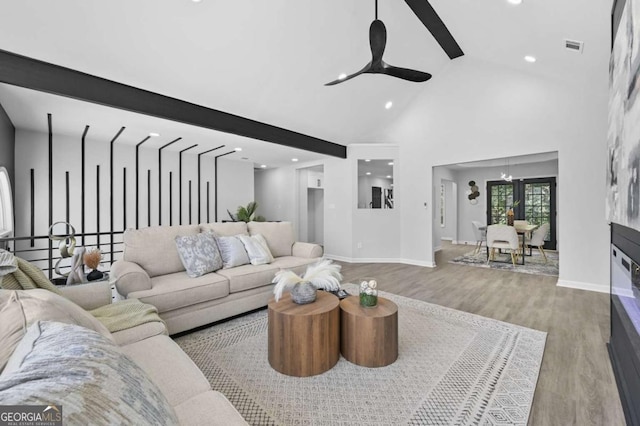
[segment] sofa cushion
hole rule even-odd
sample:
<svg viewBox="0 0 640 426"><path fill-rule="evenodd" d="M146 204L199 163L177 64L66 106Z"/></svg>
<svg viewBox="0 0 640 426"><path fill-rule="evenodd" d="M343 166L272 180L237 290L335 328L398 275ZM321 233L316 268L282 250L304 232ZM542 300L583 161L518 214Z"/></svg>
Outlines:
<svg viewBox="0 0 640 426"><path fill-rule="evenodd" d="M182 403L174 407L178 419L181 425L198 425L217 426L248 426L248 424L222 393L211 390L197 395ZM211 413L216 413L212 417Z"/></svg>
<svg viewBox="0 0 640 426"><path fill-rule="evenodd" d="M148 274L151 277L168 274L185 270L176 248L175 239L178 236L196 235L199 231L198 225L184 225L182 226L166 226L152 227L140 229L127 229L123 235L124 249L123 259L140 265Z"/></svg>
<svg viewBox="0 0 640 426"><path fill-rule="evenodd" d="M154 336L167 334L167 328L163 322L156 321L140 324L140 325L112 333L112 336L115 342L118 346L122 346L143 340Z"/></svg>
<svg viewBox="0 0 640 426"><path fill-rule="evenodd" d="M279 269L290 270L297 274L297 275L302 276L306 271L308 265L315 263L319 260L315 258L304 258L289 256L282 257L276 258L272 264L272 266L275 266Z"/></svg>
<svg viewBox="0 0 640 426"><path fill-rule="evenodd" d="M137 291L129 293L128 298L136 298L145 303L151 304L157 308L160 313L181 307L193 305L201 302L224 297L229 294L229 283L226 278L216 273L207 274L199 277L193 278L188 277L185 272L176 272L176 273L159 276L152 278L152 288L148 290Z"/></svg>
<svg viewBox="0 0 640 426"><path fill-rule="evenodd" d="M32 325L16 350L16 357L10 359L12 369L7 368L0 378L0 401L7 405L48 405L54 403L63 407L63 424L96 424L99 418L99 424L141 424L178 425L178 420L171 406L163 394L138 365L126 356L109 340L98 333L76 325L45 321L37 321Z"/></svg>
<svg viewBox="0 0 640 426"><path fill-rule="evenodd" d="M246 222L216 222L212 223L200 224L199 227L201 232L205 232L212 231L221 236L248 235L249 235Z"/></svg>
<svg viewBox="0 0 640 426"><path fill-rule="evenodd" d="M201 393L211 389L209 382L193 362L180 348L173 340L166 336L155 336L138 342L123 346L121 350L140 366L165 396L172 406L180 404Z"/></svg>
<svg viewBox="0 0 640 426"><path fill-rule="evenodd" d="M292 256L292 247L295 241L293 226L291 222L248 222L248 228L250 235L261 234L266 240L271 253L275 257L288 256Z"/></svg>
<svg viewBox="0 0 640 426"><path fill-rule="evenodd" d="M182 236L175 237L176 246L181 260L188 276L194 278L217 270L223 267L222 259L214 236L212 232L207 232L194 235Z"/></svg>
<svg viewBox="0 0 640 426"><path fill-rule="evenodd" d="M265 240L260 234L252 236L238 235L237 237L241 240L246 250L252 265L258 265L271 263L274 259L270 252Z"/></svg>
<svg viewBox="0 0 640 426"><path fill-rule="evenodd" d="M230 293L234 293L267 285L270 285L278 269L277 267L272 264L267 264L263 265L245 265L229 269L222 269L215 273L226 277L229 281L229 287Z"/></svg>
<svg viewBox="0 0 640 426"><path fill-rule="evenodd" d="M223 261L223 268L225 269L243 265L250 263L250 260L247 252L240 238L236 236L217 236L216 239Z"/></svg>
<svg viewBox="0 0 640 426"><path fill-rule="evenodd" d="M33 289L31 290L0 290L0 343L0 370L2 370L8 359L30 326L39 320L47 320L79 325L98 332L112 341L111 333L93 316L72 302L63 297L44 289Z"/></svg>

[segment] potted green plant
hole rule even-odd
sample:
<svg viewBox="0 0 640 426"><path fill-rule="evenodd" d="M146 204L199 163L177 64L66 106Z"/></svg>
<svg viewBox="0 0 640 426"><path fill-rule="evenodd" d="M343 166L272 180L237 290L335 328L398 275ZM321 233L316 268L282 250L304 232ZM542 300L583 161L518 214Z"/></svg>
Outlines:
<svg viewBox="0 0 640 426"><path fill-rule="evenodd" d="M246 206L239 206L235 215L228 210L227 211L232 221L237 222L249 222L253 221L260 222L265 222L265 217L255 214L258 206L257 202L253 201Z"/></svg>

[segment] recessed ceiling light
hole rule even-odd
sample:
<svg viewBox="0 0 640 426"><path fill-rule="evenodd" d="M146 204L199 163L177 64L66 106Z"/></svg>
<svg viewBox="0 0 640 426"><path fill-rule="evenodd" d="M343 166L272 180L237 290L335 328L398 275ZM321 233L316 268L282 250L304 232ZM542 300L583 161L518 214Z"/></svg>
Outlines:
<svg viewBox="0 0 640 426"><path fill-rule="evenodd" d="M388 178L392 178L392 176L390 175L385 176Z"/></svg>
<svg viewBox="0 0 640 426"><path fill-rule="evenodd" d="M202 0L192 0L193 2L198 3Z"/></svg>
<svg viewBox="0 0 640 426"><path fill-rule="evenodd" d="M366 175L371 175L371 172L366 172Z"/></svg>
<svg viewBox="0 0 640 426"><path fill-rule="evenodd" d="M268 165L263 164L259 167L264 168L268 167L266 166Z"/></svg>
<svg viewBox="0 0 640 426"><path fill-rule="evenodd" d="M296 158L292 158L291 161L294 162L298 162L298 159Z"/></svg>
<svg viewBox="0 0 640 426"><path fill-rule="evenodd" d="M241 147L240 147L236 147L234 150L238 152L243 150L242 149Z"/></svg>
<svg viewBox="0 0 640 426"><path fill-rule="evenodd" d="M509 0L507 1L511 4L518 5L522 3L522 0Z"/></svg>
<svg viewBox="0 0 640 426"><path fill-rule="evenodd" d="M395 164L393 162L389 162L388 164L389 166L393 166Z"/></svg>
<svg viewBox="0 0 640 426"><path fill-rule="evenodd" d="M366 162L370 162L372 160L368 159L363 160Z"/></svg>
<svg viewBox="0 0 640 426"><path fill-rule="evenodd" d="M385 105L386 110L387 109L390 109L393 105L392 101L388 101Z"/></svg>
<svg viewBox="0 0 640 426"><path fill-rule="evenodd" d="M148 136L153 137L158 137L161 135L158 133L152 132L148 134L150 135Z"/></svg>
<svg viewBox="0 0 640 426"><path fill-rule="evenodd" d="M338 77L339 80L343 80L348 76L344 73L341 73Z"/></svg>
<svg viewBox="0 0 640 426"><path fill-rule="evenodd" d="M536 62L536 58L534 56L528 55L524 57L524 60L527 62L532 63Z"/></svg>

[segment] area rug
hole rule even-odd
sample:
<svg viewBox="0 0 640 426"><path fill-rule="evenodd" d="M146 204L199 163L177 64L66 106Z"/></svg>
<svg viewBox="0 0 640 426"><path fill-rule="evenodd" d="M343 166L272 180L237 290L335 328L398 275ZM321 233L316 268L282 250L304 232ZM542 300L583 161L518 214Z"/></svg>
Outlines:
<svg viewBox="0 0 640 426"><path fill-rule="evenodd" d="M517 264L514 266L511 261L511 257L509 253L498 254L496 250L496 260L501 262L491 262L487 263L487 255L485 247L477 254L472 251L448 261L450 263L485 268L505 270L513 272L542 275L559 276L559 256L558 252L550 251L544 251L547 255L547 262L544 258L538 251L534 249L531 256L526 256L525 261L525 265Z"/></svg>
<svg viewBox="0 0 640 426"><path fill-rule="evenodd" d="M526 425L528 419L544 351L546 333L380 291L381 296L394 301L399 308L399 357L395 363L381 368L368 368L355 365L341 357L336 366L321 375L304 378L289 377L270 368L267 357L267 311L263 310L177 338L177 342L203 372L214 389L223 393L251 425L506 425ZM352 294L357 294L356 286L349 284L343 287Z"/></svg>

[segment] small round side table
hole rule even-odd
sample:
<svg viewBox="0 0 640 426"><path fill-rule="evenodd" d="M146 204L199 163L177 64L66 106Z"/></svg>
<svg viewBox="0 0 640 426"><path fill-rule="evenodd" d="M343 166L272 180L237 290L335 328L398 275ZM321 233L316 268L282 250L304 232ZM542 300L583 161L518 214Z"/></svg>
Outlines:
<svg viewBox="0 0 640 426"><path fill-rule="evenodd" d="M305 377L320 374L332 368L340 358L340 318L339 299L332 294L318 290L316 302L300 305L291 301L290 294L286 293L277 303L273 298L268 305L268 359L272 368L281 373L292 376Z"/></svg>
<svg viewBox="0 0 640 426"><path fill-rule="evenodd" d="M340 301L341 315L341 352L345 359L357 365L369 367L382 367L392 364L398 358L398 309L396 304L386 298L378 297L378 306L371 308L365 308L360 305L358 296L351 296Z"/></svg>

